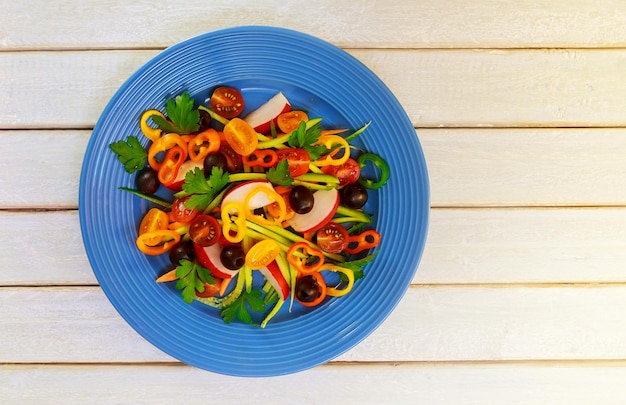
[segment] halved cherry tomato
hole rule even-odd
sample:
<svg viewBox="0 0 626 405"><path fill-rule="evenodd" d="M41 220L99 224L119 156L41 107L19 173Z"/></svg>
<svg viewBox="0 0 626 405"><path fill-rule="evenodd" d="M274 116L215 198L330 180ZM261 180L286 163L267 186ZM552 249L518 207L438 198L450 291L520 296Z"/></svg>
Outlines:
<svg viewBox="0 0 626 405"><path fill-rule="evenodd" d="M347 184L356 183L360 176L360 167L357 161L352 158L348 158L345 163L338 166L334 166L330 165L322 167L321 169L323 173L328 174L335 176L339 179L339 186L343 186Z"/></svg>
<svg viewBox="0 0 626 405"><path fill-rule="evenodd" d="M243 156L249 155L257 148L258 142L258 137L256 132L252 126L242 119L238 118L233 118L224 128L223 134L226 140L233 150Z"/></svg>
<svg viewBox="0 0 626 405"><path fill-rule="evenodd" d="M150 232L158 230L163 230L168 229L168 225L169 221L166 213L158 208L152 208L145 214L141 222L140 222L138 234L141 235ZM158 237L153 240L147 240L146 243L151 245L155 245L161 242L162 238Z"/></svg>
<svg viewBox="0 0 626 405"><path fill-rule="evenodd" d="M257 270L267 266L276 259L280 251L280 246L274 239L265 239L258 242L251 247L246 254L245 261L249 268L253 270Z"/></svg>
<svg viewBox="0 0 626 405"><path fill-rule="evenodd" d="M316 243L324 252L331 253L341 253L348 245L349 236L345 228L340 224L330 221L316 232Z"/></svg>
<svg viewBox="0 0 626 405"><path fill-rule="evenodd" d="M213 111L224 118L230 119L239 116L244 108L244 100L241 94L237 89L230 87L219 87L214 90L210 99L210 106Z"/></svg>
<svg viewBox="0 0 626 405"><path fill-rule="evenodd" d="M221 142L217 131L212 128L209 128L189 140L188 149L190 159L197 162L202 162L208 154L219 150Z"/></svg>
<svg viewBox="0 0 626 405"><path fill-rule="evenodd" d="M159 255L167 252L180 241L181 235L174 231L168 230L155 230L150 232L144 233L138 236L136 240L136 244L139 250L145 254L150 255ZM159 242L154 243L157 239Z"/></svg>
<svg viewBox="0 0 626 405"><path fill-rule="evenodd" d="M278 161L277 153L273 150L269 149L257 149L250 154L243 157L242 162L245 166L254 167L258 166L260 167L267 168L274 167Z"/></svg>
<svg viewBox="0 0 626 405"><path fill-rule="evenodd" d="M242 160L240 155L234 151L230 145L226 142L222 142L220 146L219 151L226 157L227 163L227 168L229 172L234 173L242 171Z"/></svg>
<svg viewBox="0 0 626 405"><path fill-rule="evenodd" d="M218 241L221 236L221 228L216 218L202 214L197 216L191 221L189 229L189 236L193 242L203 247L210 246L218 242Z"/></svg>
<svg viewBox="0 0 626 405"><path fill-rule="evenodd" d="M308 115L303 111L297 110L293 110L280 114L277 118L277 125L283 133L289 133L293 131L298 128L300 122L304 121L308 121Z"/></svg>
<svg viewBox="0 0 626 405"><path fill-rule="evenodd" d="M278 157L278 161L288 160L288 167L291 177L295 178L309 172L310 157L308 153L304 149L298 148L283 148L276 151Z"/></svg>
<svg viewBox="0 0 626 405"><path fill-rule="evenodd" d="M189 199L189 196L183 198L175 199L172 203L171 212L172 218L174 221L186 224L189 223L197 216L198 212L195 208L193 209L188 209L184 203Z"/></svg>
<svg viewBox="0 0 626 405"><path fill-rule="evenodd" d="M327 287L323 277L319 272L315 272L299 277L296 282L294 297L301 305L309 307L315 306L321 303L326 298L327 292Z"/></svg>

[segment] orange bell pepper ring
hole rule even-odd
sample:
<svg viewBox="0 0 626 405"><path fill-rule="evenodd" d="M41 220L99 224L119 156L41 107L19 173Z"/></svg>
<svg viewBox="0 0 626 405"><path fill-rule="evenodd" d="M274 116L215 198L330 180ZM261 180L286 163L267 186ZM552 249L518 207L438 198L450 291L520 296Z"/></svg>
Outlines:
<svg viewBox="0 0 626 405"><path fill-rule="evenodd" d="M379 233L374 230L369 229L357 235L350 236L348 240L348 245L345 250L347 254L355 254L367 249L369 249L377 246L380 242L381 237Z"/></svg>
<svg viewBox="0 0 626 405"><path fill-rule="evenodd" d="M235 201L222 206L221 210L222 228L222 233L225 239L232 243L237 243L242 241L246 233L246 218L243 206Z"/></svg>
<svg viewBox="0 0 626 405"><path fill-rule="evenodd" d="M322 156L312 163L316 166L338 166L344 164L350 156L350 145L343 137L336 135L324 135L319 137L319 138L315 145L322 145L331 151L327 154ZM344 152L338 157L336 157L340 151Z"/></svg>
<svg viewBox="0 0 626 405"><path fill-rule="evenodd" d="M136 245L140 251L147 255L156 256L167 252L180 241L181 235L174 231L162 229L140 234L136 240ZM153 242L158 240L158 243Z"/></svg>
<svg viewBox="0 0 626 405"><path fill-rule="evenodd" d="M157 160L157 155L162 152L166 151L176 145L180 147L184 152L184 157L186 160L188 147L186 142L180 135L173 133L169 133L160 137L154 142L150 146L148 150L148 162L151 168L158 171L163 163Z"/></svg>
<svg viewBox="0 0 626 405"><path fill-rule="evenodd" d="M281 225L285 219L287 212L286 204L283 197L270 188L262 186L258 186L248 193L244 201L244 207L247 218L254 222L258 223L262 225L271 226ZM272 221L262 216L254 214L250 208L250 200L259 193L263 193L266 194L270 201L277 203L279 207L274 207L273 212L277 214Z"/></svg>
<svg viewBox="0 0 626 405"><path fill-rule="evenodd" d="M247 166L251 167L255 167L257 166L265 168L269 168L275 166L278 161L278 157L277 153L273 150L269 149L257 149L250 154L242 157L242 163Z"/></svg>
<svg viewBox="0 0 626 405"><path fill-rule="evenodd" d="M188 148L189 158L193 161L198 162L202 162L208 154L219 151L221 142L220 137L217 131L213 128L209 128L193 137L188 144Z"/></svg>
<svg viewBox="0 0 626 405"><path fill-rule="evenodd" d="M176 145L168 150L162 163L158 171L158 177L161 184L168 186L172 184L176 178L180 169L186 158L186 152L177 145Z"/></svg>
<svg viewBox="0 0 626 405"><path fill-rule="evenodd" d="M140 128L145 137L154 142L161 136L162 130L159 128L155 128L150 126L147 121L149 118L156 115L166 120L166 117L160 111L152 109L153 110L148 110L143 113L140 119Z"/></svg>
<svg viewBox="0 0 626 405"><path fill-rule="evenodd" d="M323 252L314 248L305 242L297 242L290 246L287 252L287 259L290 264L302 274L310 274L318 271L323 266L325 261Z"/></svg>

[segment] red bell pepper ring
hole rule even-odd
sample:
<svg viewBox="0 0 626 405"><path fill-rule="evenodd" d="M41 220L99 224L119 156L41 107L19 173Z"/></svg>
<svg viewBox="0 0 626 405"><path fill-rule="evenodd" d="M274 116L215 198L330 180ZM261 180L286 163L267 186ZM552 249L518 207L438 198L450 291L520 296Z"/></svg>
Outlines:
<svg viewBox="0 0 626 405"><path fill-rule="evenodd" d="M159 180L163 185L168 186L172 184L176 178L181 165L185 162L187 155L186 151L178 146L174 146L168 150L162 163L158 171L158 176Z"/></svg>
<svg viewBox="0 0 626 405"><path fill-rule="evenodd" d="M369 249L377 246L380 242L381 237L379 233L374 230L370 229L363 232L357 235L350 236L348 240L348 245L345 250L347 254L355 254L367 249Z"/></svg>
<svg viewBox="0 0 626 405"><path fill-rule="evenodd" d="M324 254L319 250L314 248L305 242L297 242L290 246L287 252L287 259L290 264L302 274L310 274L318 271L324 264Z"/></svg>
<svg viewBox="0 0 626 405"><path fill-rule="evenodd" d="M278 155L274 150L268 149L256 149L250 154L242 157L242 163L247 166L252 167L261 166L259 167L268 168L273 167L277 164L278 160Z"/></svg>
<svg viewBox="0 0 626 405"><path fill-rule="evenodd" d="M209 128L193 137L189 142L188 147L189 156L192 161L199 162L203 162L207 155L211 153L216 152L220 149L221 143L220 137L217 131L213 128Z"/></svg>

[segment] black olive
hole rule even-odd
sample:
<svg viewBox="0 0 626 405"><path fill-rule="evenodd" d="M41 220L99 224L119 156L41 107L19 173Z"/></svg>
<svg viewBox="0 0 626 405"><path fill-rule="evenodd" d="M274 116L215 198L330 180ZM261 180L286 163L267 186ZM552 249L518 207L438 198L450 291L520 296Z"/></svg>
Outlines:
<svg viewBox="0 0 626 405"><path fill-rule="evenodd" d="M295 290L295 294L297 299L302 302L312 302L316 300L321 294L320 287L318 284L316 279L311 275L307 275L300 278L296 283Z"/></svg>
<svg viewBox="0 0 626 405"><path fill-rule="evenodd" d="M149 166L146 166L137 174L136 179L136 186L139 191L145 194L152 195L158 190L160 186L160 182L158 178L158 172L154 170Z"/></svg>
<svg viewBox="0 0 626 405"><path fill-rule="evenodd" d="M240 246L234 245L226 245L222 250L220 254L220 259L223 265L227 268L231 270L235 270L239 269L244 265L245 261L245 256L243 251Z"/></svg>
<svg viewBox="0 0 626 405"><path fill-rule="evenodd" d="M314 198L313 194L310 189L304 186L300 185L293 187L289 195L289 204L294 211L299 214L305 214L311 211L313 207L314 203Z"/></svg>
<svg viewBox="0 0 626 405"><path fill-rule="evenodd" d="M185 242L181 242L176 245L170 249L169 254L169 258L171 263L175 266L180 265L180 260L186 259L191 260L195 259L195 252L191 243Z"/></svg>
<svg viewBox="0 0 626 405"><path fill-rule="evenodd" d="M199 114L199 132L202 132L210 128L211 122L211 117L209 113L205 110L200 109L198 110Z"/></svg>
<svg viewBox="0 0 626 405"><path fill-rule="evenodd" d="M340 192L340 196L342 204L349 208L358 209L364 206L368 199L368 194L367 189L358 183L352 183L342 188Z"/></svg>
<svg viewBox="0 0 626 405"><path fill-rule="evenodd" d="M211 173L213 167L220 167L225 173L227 170L227 160L224 154L220 152L214 152L208 154L205 158L203 166L205 175L208 177Z"/></svg>

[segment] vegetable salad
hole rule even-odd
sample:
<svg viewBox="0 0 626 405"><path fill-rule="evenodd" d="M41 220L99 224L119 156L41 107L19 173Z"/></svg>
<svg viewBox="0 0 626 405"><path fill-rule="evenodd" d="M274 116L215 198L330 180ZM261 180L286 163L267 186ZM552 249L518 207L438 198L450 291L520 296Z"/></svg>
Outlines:
<svg viewBox="0 0 626 405"><path fill-rule="evenodd" d="M145 140L131 135L109 145L129 174L134 174L136 188L120 188L153 203L138 225L136 247L147 256L168 255L171 265L155 281L161 283L173 283L186 303L197 301L217 309L226 323L238 320L251 325L257 319L263 328L286 304L290 312L295 304L313 308L332 298L348 294L363 275L364 266L373 260L382 236L372 226L372 215L363 211L369 191L383 187L389 177L389 167L381 156L349 144L366 131L369 123L356 130L323 127L323 118L309 117L306 111L294 108L281 92L242 118L245 100L237 88L222 86L213 90L204 104L197 105L187 92L167 101L164 112L152 108L140 116L140 130ZM171 190L171 198L164 199L154 194L163 187ZM366 177L361 170L370 165L375 178ZM263 283L252 283L255 271L262 276Z"/></svg>

